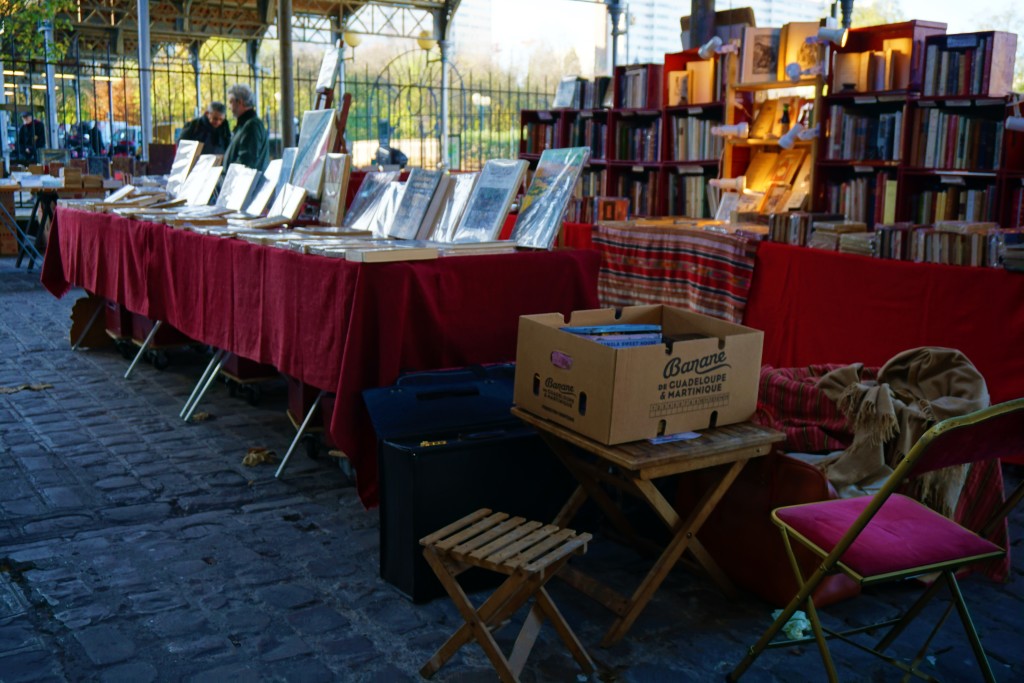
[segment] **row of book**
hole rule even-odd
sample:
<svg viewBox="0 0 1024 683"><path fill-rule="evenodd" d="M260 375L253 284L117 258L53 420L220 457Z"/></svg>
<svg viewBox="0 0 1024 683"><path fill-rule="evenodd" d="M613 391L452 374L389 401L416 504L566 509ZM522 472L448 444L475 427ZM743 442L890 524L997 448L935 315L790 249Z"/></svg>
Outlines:
<svg viewBox="0 0 1024 683"><path fill-rule="evenodd" d="M611 104L609 97L612 88L610 76L596 76L591 80L577 76L565 76L560 81L551 108L589 109L608 108Z"/></svg>
<svg viewBox="0 0 1024 683"><path fill-rule="evenodd" d="M883 171L865 176L855 176L849 179L837 181L829 180L824 183L825 195L825 210L831 213L842 213L852 220L873 224L895 221L898 182Z"/></svg>
<svg viewBox="0 0 1024 683"><path fill-rule="evenodd" d="M625 68L615 90L616 107L629 109L646 108L656 109L661 107L662 75L664 68L660 65L638 65Z"/></svg>
<svg viewBox="0 0 1024 683"><path fill-rule="evenodd" d="M585 196L571 199L564 219L568 222L591 224L608 221L624 221L629 219L629 199L621 197Z"/></svg>
<svg viewBox="0 0 1024 683"><path fill-rule="evenodd" d="M987 267L1004 267L1007 245L1020 244L1024 238L1024 229L1003 229L991 222L953 221L940 221L932 225L901 223L879 225L870 232L863 222L847 220L842 214L826 213L791 212L767 216L768 226L767 239L774 242L868 256L885 259L952 265Z"/></svg>
<svg viewBox="0 0 1024 683"><path fill-rule="evenodd" d="M572 122L569 133L569 141L572 146L587 146L591 148L592 159L607 159L606 140L608 127L607 123L588 116L578 116Z"/></svg>
<svg viewBox="0 0 1024 683"><path fill-rule="evenodd" d="M670 156L671 160L707 160L718 159L721 155L724 146L723 137L711 135L711 128L718 124L711 120L689 116L672 118L672 128Z"/></svg>
<svg viewBox="0 0 1024 683"><path fill-rule="evenodd" d="M941 221L995 221L998 207L995 201L996 189L994 185L976 189L953 185L939 190L926 190L910 195L909 200L911 213L910 218L917 223L929 224Z"/></svg>
<svg viewBox="0 0 1024 683"><path fill-rule="evenodd" d="M588 168L581 173L574 196L577 198L588 196L592 197L601 195L606 182L607 172L605 169Z"/></svg>
<svg viewBox="0 0 1024 683"><path fill-rule="evenodd" d="M996 31L989 32L938 36L926 40L923 91L924 96L967 96L974 95L1003 97L1008 91L1012 77L1017 38L1015 34Z"/></svg>
<svg viewBox="0 0 1024 683"><path fill-rule="evenodd" d="M725 60L712 59L687 62L683 70L668 71L666 75L667 94L668 100L665 105L670 107L674 106L710 104L723 101L727 84L728 72Z"/></svg>
<svg viewBox="0 0 1024 683"><path fill-rule="evenodd" d="M658 182L651 182L647 178L630 175L621 175L618 180L616 191L617 196L628 198L634 214L652 216L657 214L658 200Z"/></svg>
<svg viewBox="0 0 1024 683"><path fill-rule="evenodd" d="M853 113L841 105L831 105L828 142L826 158L830 160L899 161L901 156L903 112L899 111L877 115L866 115Z"/></svg>
<svg viewBox="0 0 1024 683"><path fill-rule="evenodd" d="M647 123L631 123L621 122L616 131L616 159L629 161L652 162L660 161L661 126L662 122L659 117Z"/></svg>
<svg viewBox="0 0 1024 683"><path fill-rule="evenodd" d="M1000 156L1004 126L1002 118L996 119L980 118L933 108L921 108L914 111L911 123L911 145L909 159L910 165L927 168L971 170L997 170L1000 166Z"/></svg>
<svg viewBox="0 0 1024 683"><path fill-rule="evenodd" d="M670 176L668 184L668 215L702 218L711 218L710 204L708 194L709 187L706 177L702 174L680 174Z"/></svg>
<svg viewBox="0 0 1024 683"><path fill-rule="evenodd" d="M538 154L547 149L554 148L557 134L557 124L552 122L529 122L525 124L522 139L524 144L523 153L532 154Z"/></svg>

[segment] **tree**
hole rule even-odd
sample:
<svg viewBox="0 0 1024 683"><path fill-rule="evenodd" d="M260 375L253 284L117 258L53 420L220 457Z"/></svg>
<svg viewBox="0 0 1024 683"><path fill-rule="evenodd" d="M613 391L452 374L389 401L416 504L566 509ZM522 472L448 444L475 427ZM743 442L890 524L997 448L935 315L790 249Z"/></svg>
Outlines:
<svg viewBox="0 0 1024 683"><path fill-rule="evenodd" d="M70 37L71 24L67 14L76 8L75 0L0 0L0 37L3 41L3 55L14 53L21 59L48 57L51 62L62 59L66 53ZM54 41L51 54L46 54L44 35L38 31L38 24L43 20L52 21L54 29Z"/></svg>
<svg viewBox="0 0 1024 683"><path fill-rule="evenodd" d="M855 4L852 19L852 26L859 27L880 25L904 21L905 17L896 0L873 0L869 3L859 2Z"/></svg>

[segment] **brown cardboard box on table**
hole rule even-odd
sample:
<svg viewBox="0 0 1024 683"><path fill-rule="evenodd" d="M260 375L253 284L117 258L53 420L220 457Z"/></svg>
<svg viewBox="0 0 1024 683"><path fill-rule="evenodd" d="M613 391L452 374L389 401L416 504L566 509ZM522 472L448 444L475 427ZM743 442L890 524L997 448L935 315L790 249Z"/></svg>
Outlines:
<svg viewBox="0 0 1024 683"><path fill-rule="evenodd" d="M607 445L748 421L756 407L764 332L666 305L625 307L617 317L613 308L573 312L568 323L560 313L521 316L519 324L514 401L520 407ZM686 340L626 348L614 348L560 329L566 326L597 326L621 324L660 324L664 335Z"/></svg>

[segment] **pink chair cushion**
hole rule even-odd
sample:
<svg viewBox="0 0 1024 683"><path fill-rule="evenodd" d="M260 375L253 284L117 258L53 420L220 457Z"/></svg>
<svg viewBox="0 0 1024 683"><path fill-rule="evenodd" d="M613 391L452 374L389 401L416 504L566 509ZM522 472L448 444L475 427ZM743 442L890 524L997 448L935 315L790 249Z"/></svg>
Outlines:
<svg viewBox="0 0 1024 683"><path fill-rule="evenodd" d="M885 503L841 558L841 562L864 578L925 567L958 559L1003 551L998 546L978 536L911 498L894 494ZM838 499L778 509L775 513L778 519L827 553L833 549L856 519L872 500L872 495L853 498Z"/></svg>

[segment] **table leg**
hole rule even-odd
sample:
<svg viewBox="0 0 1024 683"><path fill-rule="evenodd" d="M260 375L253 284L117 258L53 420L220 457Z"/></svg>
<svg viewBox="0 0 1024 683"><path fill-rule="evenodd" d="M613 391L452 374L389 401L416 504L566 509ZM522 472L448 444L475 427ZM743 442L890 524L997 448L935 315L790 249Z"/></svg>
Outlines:
<svg viewBox="0 0 1024 683"><path fill-rule="evenodd" d="M317 396L311 407L307 410L303 420L295 436L275 473L275 478L279 478L298 444L305 432L323 397L327 393L324 391L320 391Z"/></svg>
<svg viewBox="0 0 1024 683"><path fill-rule="evenodd" d="M188 422L191 418L195 410L218 375L227 359L229 352L224 351L217 360L216 363L207 369L208 374L204 382L197 383L197 388L201 385L201 389L189 406L183 417L183 421Z"/></svg>
<svg viewBox="0 0 1024 683"><path fill-rule="evenodd" d="M197 397L202 387L213 369L219 362L226 352L220 349L216 350L201 376L197 382L192 392L183 407L179 413L179 417L185 419L185 416L193 402L198 400Z"/></svg>
<svg viewBox="0 0 1024 683"><path fill-rule="evenodd" d="M128 379L137 364L144 354L162 324L162 321L157 320L141 346L129 367L124 374L124 379Z"/></svg>
<svg viewBox="0 0 1024 683"><path fill-rule="evenodd" d="M80 346L95 323L101 313L105 312L105 307L101 302L93 313L84 329L72 346L72 351L77 351Z"/></svg>
<svg viewBox="0 0 1024 683"><path fill-rule="evenodd" d="M747 462L740 460L732 464L719 481L717 485L705 494L695 509L684 522L677 525L671 541L650 571L632 595L627 612L613 623L601 643L601 647L608 647L619 641L632 625L676 563L691 544L702 525ZM645 493L645 498L656 512L666 513L671 507L658 490L651 484L639 489Z"/></svg>

